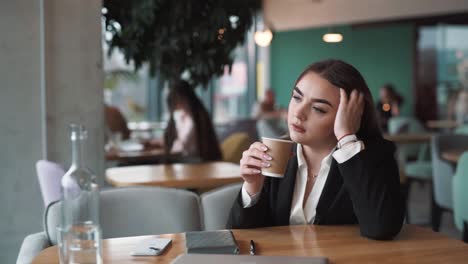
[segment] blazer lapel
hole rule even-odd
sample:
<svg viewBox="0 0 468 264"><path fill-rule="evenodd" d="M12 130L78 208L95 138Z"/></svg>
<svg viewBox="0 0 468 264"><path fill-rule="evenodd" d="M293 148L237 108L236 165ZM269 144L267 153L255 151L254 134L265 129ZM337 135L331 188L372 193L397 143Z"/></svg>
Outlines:
<svg viewBox="0 0 468 264"><path fill-rule="evenodd" d="M294 145L291 157L288 162L287 168L285 174L283 178L279 180L278 192L276 198L276 204L277 204L274 218L277 225L289 225L290 212L296 178L297 169L298 165L296 153L296 143Z"/></svg>
<svg viewBox="0 0 468 264"><path fill-rule="evenodd" d="M338 169L337 161L333 159L331 164L329 173L325 184L318 202L316 210L316 217L314 223L320 224L320 219L326 215L327 211L335 200L337 194L343 185L343 181Z"/></svg>

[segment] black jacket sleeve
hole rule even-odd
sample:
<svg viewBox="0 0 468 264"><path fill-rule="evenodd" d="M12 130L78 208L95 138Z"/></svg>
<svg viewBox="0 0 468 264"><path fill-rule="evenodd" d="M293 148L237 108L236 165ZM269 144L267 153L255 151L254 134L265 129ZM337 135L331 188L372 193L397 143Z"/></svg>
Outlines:
<svg viewBox="0 0 468 264"><path fill-rule="evenodd" d="M248 208L243 207L241 190L235 200L230 212L227 225L227 229L236 229L253 228L260 227L271 226L272 221L270 208L269 195L269 179L270 178L266 177L260 196L256 204Z"/></svg>
<svg viewBox="0 0 468 264"><path fill-rule="evenodd" d="M337 165L342 176L344 185L350 196L357 219L360 226L361 234L366 237L382 240L387 239L392 239L401 229L403 223L404 213L404 206L402 198L400 194L399 173L397 164L394 157L395 147L393 143L381 139L377 139L379 140L364 142L366 148L347 161Z"/></svg>

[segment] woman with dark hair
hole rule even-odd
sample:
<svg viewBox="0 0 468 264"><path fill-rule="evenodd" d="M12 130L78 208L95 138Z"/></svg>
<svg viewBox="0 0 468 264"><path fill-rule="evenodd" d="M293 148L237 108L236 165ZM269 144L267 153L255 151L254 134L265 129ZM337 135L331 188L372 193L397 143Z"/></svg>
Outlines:
<svg viewBox="0 0 468 264"><path fill-rule="evenodd" d="M380 99L377 103L377 107L378 119L380 122L380 126L383 131L386 132L388 131L388 120L392 117L399 116L400 112L400 107L403 102L403 97L397 92L392 84L385 84L380 88L379 95Z"/></svg>
<svg viewBox="0 0 468 264"><path fill-rule="evenodd" d="M250 228L281 225L306 224L328 225L345 224L359 224L362 235L374 239L392 239L401 229L404 216L404 208L399 189L399 171L394 157L395 145L383 139L378 124L371 94L367 85L361 74L352 66L340 60L325 60L310 65L302 72L294 85L288 111L288 120L289 136L295 143L283 178L264 177L260 169L271 166L270 161L275 158L266 154L267 146L259 142L254 142L243 154L240 164L244 184L232 207L227 228Z"/></svg>
<svg viewBox="0 0 468 264"><path fill-rule="evenodd" d="M209 115L203 104L195 93L192 87L185 81L177 81L172 86L167 97L167 103L170 113L170 118L164 134L164 146L167 153L172 152L182 152L184 156L191 160L210 161L221 160L222 156L215 131Z"/></svg>

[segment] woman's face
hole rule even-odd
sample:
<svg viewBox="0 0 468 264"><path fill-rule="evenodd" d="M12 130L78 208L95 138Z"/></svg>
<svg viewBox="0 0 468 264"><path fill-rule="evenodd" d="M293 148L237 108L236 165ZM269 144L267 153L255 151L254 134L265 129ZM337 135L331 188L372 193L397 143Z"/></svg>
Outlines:
<svg viewBox="0 0 468 264"><path fill-rule="evenodd" d="M388 102L390 100L390 96L389 92L387 88L384 87L380 89L379 94L381 101L386 102Z"/></svg>
<svg viewBox="0 0 468 264"><path fill-rule="evenodd" d="M289 104L288 115L288 126L290 134L292 140L301 144L316 147L327 146L331 144L336 144L336 138L334 134L334 123L340 99L339 88L333 85L316 73L311 72L306 74L297 84L293 91L291 100Z"/></svg>

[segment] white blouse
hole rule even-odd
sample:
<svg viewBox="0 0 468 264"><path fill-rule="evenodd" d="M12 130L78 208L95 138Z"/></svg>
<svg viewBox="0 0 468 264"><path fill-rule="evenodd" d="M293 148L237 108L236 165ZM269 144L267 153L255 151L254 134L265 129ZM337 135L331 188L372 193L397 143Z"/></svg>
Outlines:
<svg viewBox="0 0 468 264"><path fill-rule="evenodd" d="M194 122L190 114L183 110L177 110L173 112L176 129L177 131L177 138L174 142L172 147L171 152L180 152L187 156L197 155L197 144L195 127Z"/></svg>

